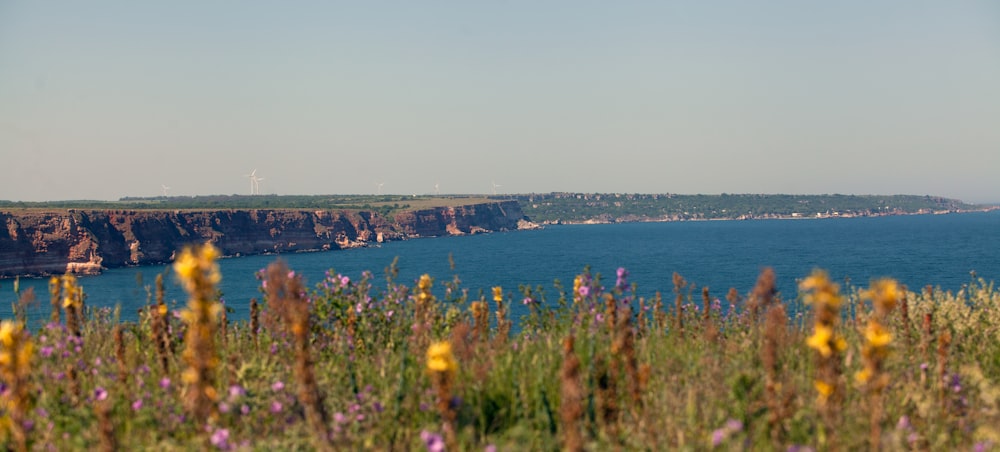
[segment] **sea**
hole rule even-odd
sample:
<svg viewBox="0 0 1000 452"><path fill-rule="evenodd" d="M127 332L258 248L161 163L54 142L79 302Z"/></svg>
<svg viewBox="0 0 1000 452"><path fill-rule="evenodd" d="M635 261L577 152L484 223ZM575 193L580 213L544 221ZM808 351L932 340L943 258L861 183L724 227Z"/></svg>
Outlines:
<svg viewBox="0 0 1000 452"><path fill-rule="evenodd" d="M771 267L775 270L782 299L795 300L797 281L822 268L843 285L867 286L872 279L891 276L915 291L929 285L944 291L958 291L978 277L990 282L1000 279L1000 211L955 214L813 219L667 222L581 225L551 225L541 229L387 242L373 247L318 252L238 257L219 260L223 277L220 288L232 319L248 319L250 298L261 298L256 273L279 258L304 278L307 286L314 286L330 274L341 274L356 282L366 270L372 273L375 294L386 285L386 270L395 260L398 273L395 282L411 286L425 272L435 279L435 291L442 297L445 283L457 277L472 298L491 297L491 287L500 286L513 297L513 319L528 312L520 302L519 287L541 288L548 304L559 299L556 281L571 289L574 277L589 268L608 288L614 285L618 268L628 271L628 282L636 285L634 296L652 298L658 291L671 300L675 271L697 288L693 298L700 300L701 287L709 287L711 297L723 298L730 287L745 295L751 291L762 268ZM165 274L167 302L180 307L187 300L167 264L107 270L100 275L79 278L91 308L120 308L121 320L132 321L149 299L156 274ZM20 278L20 291L33 287L39 302L28 309L29 324L39 326L50 315L46 278ZM15 300L13 279L0 280L0 317L12 317L11 303Z"/></svg>

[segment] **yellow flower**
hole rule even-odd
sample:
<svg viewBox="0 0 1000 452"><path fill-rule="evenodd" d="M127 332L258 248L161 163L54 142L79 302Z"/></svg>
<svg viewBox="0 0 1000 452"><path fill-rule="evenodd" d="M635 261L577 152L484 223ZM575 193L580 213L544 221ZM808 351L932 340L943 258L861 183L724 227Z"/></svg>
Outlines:
<svg viewBox="0 0 1000 452"><path fill-rule="evenodd" d="M577 275L574 279L573 286L573 293L574 301L580 301L581 297L580 293L580 289L583 284L583 278L581 275Z"/></svg>
<svg viewBox="0 0 1000 452"><path fill-rule="evenodd" d="M432 286L433 279L428 274L424 274L419 278L418 287L421 291L429 291Z"/></svg>
<svg viewBox="0 0 1000 452"><path fill-rule="evenodd" d="M493 294L493 298L495 302L500 303L503 301L503 291L501 286L496 286L492 288Z"/></svg>
<svg viewBox="0 0 1000 452"><path fill-rule="evenodd" d="M427 351L427 369L432 372L438 372L455 373L459 367L452 353L450 342L443 341L432 344Z"/></svg>
<svg viewBox="0 0 1000 452"><path fill-rule="evenodd" d="M874 282L869 290L865 292L865 298L871 299L873 303L887 310L893 309L898 301L901 297L901 290L898 283L894 279L884 278Z"/></svg>
<svg viewBox="0 0 1000 452"><path fill-rule="evenodd" d="M184 370L181 375L182 383L189 384L197 382L199 378L199 375L197 369L190 367Z"/></svg>
<svg viewBox="0 0 1000 452"><path fill-rule="evenodd" d="M210 284L218 284L221 280L218 265L215 261L220 253L210 242L202 245L184 249L175 260L173 268L187 290L191 293L196 287L203 286L204 281Z"/></svg>
<svg viewBox="0 0 1000 452"><path fill-rule="evenodd" d="M12 347L16 339L16 336L20 335L21 329L21 325L17 323L8 320L4 320L0 326L0 343L6 348Z"/></svg>
<svg viewBox="0 0 1000 452"><path fill-rule="evenodd" d="M826 272L818 269L815 269L811 275L803 280L799 285L800 291L809 291L829 286L830 282Z"/></svg>
<svg viewBox="0 0 1000 452"><path fill-rule="evenodd" d="M834 386L826 382L817 379L814 383L815 388L822 398L827 398L834 393Z"/></svg>
<svg viewBox="0 0 1000 452"><path fill-rule="evenodd" d="M838 289L835 284L833 287L829 287L824 290L819 291L813 295L813 302L818 305L825 305L832 308L839 308L843 301L843 297L839 295Z"/></svg>
<svg viewBox="0 0 1000 452"><path fill-rule="evenodd" d="M841 337L836 337L834 341L834 346L836 350L842 352L846 350L847 348L847 344L845 340Z"/></svg>
<svg viewBox="0 0 1000 452"><path fill-rule="evenodd" d="M837 308L843 303L843 298L839 292L839 285L831 282L826 272L819 270L815 270L811 275L803 280L799 285L799 289L804 292L813 292L804 297L805 304L815 304L821 306L826 306L832 308Z"/></svg>
<svg viewBox="0 0 1000 452"><path fill-rule="evenodd" d="M872 373L870 369L866 367L860 371L855 374L855 380L858 382L863 384L868 382L872 378Z"/></svg>
<svg viewBox="0 0 1000 452"><path fill-rule="evenodd" d="M6 320L0 323L0 360L0 378L7 380L8 385L11 379L27 378L31 371L29 364L34 352L34 344L23 334L24 328L23 323Z"/></svg>
<svg viewBox="0 0 1000 452"><path fill-rule="evenodd" d="M876 322L870 322L867 327L865 333L866 342L873 347L879 348L884 347L891 343L892 339L891 335L883 326Z"/></svg>
<svg viewBox="0 0 1000 452"><path fill-rule="evenodd" d="M71 274L67 274L62 277L64 287L67 291L71 290L75 287L76 283L76 277Z"/></svg>
<svg viewBox="0 0 1000 452"><path fill-rule="evenodd" d="M832 354L832 350L830 346L831 340L833 337L833 329L824 325L816 325L814 334L805 341L809 347L815 349L824 357L828 357ZM835 341L835 345L840 348L839 341Z"/></svg>
<svg viewBox="0 0 1000 452"><path fill-rule="evenodd" d="M419 279L418 284L418 288L417 299L421 302L429 302L433 297L431 293L431 289L433 282L432 278L427 274L423 274Z"/></svg>

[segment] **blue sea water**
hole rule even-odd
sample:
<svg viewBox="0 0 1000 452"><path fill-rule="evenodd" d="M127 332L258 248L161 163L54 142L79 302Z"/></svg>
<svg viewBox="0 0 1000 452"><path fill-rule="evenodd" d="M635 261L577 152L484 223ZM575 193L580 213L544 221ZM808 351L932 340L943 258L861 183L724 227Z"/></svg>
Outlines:
<svg viewBox="0 0 1000 452"><path fill-rule="evenodd" d="M329 268L357 280L365 269L375 274L375 287L384 286L385 269L398 257L399 282L410 286L423 272L433 276L438 291L457 274L473 298L497 285L516 295L518 285L543 286L550 303L559 299L552 282L559 279L567 288L586 265L601 275L606 286L614 285L616 268L623 267L629 271L629 281L637 284L636 295L651 298L658 290L667 296L673 291L672 274L677 272L694 285L710 287L712 297L722 297L731 286L744 295L751 290L762 267L774 267L780 291L787 300L796 296L796 281L817 268L827 269L833 279L866 286L871 279L892 276L916 291L928 284L955 292L971 280L970 271L991 282L1000 279L1000 210L986 213L796 220L718 221L549 226L544 229L455 237L419 239L385 243L380 247L281 255L291 268L304 276L309 287L321 281ZM168 265L107 270L103 275L79 278L90 307L122 307L122 319L135 320L137 310L148 301L147 290L157 274L168 272ZM261 296L254 273L280 256L249 256L221 260L222 292L235 320L248 317L250 298ZM32 286L41 301L28 314L35 325L48 316L47 279L21 279L21 291ZM182 304L187 300L171 274L167 273L167 299ZM0 307L14 300L12 280L0 281ZM513 317L517 319L525 308L514 302ZM454 259L455 269L450 269L449 254Z"/></svg>

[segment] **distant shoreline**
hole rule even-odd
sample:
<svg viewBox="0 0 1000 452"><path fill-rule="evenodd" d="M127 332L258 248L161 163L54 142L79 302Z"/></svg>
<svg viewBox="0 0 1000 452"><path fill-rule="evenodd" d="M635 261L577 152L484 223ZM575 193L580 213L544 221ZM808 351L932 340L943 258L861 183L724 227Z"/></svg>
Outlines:
<svg viewBox="0 0 1000 452"><path fill-rule="evenodd" d="M595 219L583 220L565 220L538 222L539 226L560 225L588 225L611 224L646 223L693 222L726 221L780 220L813 220L836 219L870 218L900 216L965 214L974 213L985 213L1000 210L1000 206L988 206L980 209L967 209L947 211L907 212L899 212L854 214L850 213L825 215L765 215L743 218L660 218L632 219L624 221L608 221Z"/></svg>

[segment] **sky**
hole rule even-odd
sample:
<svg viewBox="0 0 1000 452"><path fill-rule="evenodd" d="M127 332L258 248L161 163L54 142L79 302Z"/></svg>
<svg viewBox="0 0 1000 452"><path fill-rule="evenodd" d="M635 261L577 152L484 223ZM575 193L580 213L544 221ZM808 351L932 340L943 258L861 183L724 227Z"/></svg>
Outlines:
<svg viewBox="0 0 1000 452"><path fill-rule="evenodd" d="M385 194L480 193L579 192L659 193L930 194L977 202L1000 202L1000 1L597 1L241 2L0 1L0 199L27 201L118 198L169 195L250 194L249 173L256 169L262 194Z"/></svg>

